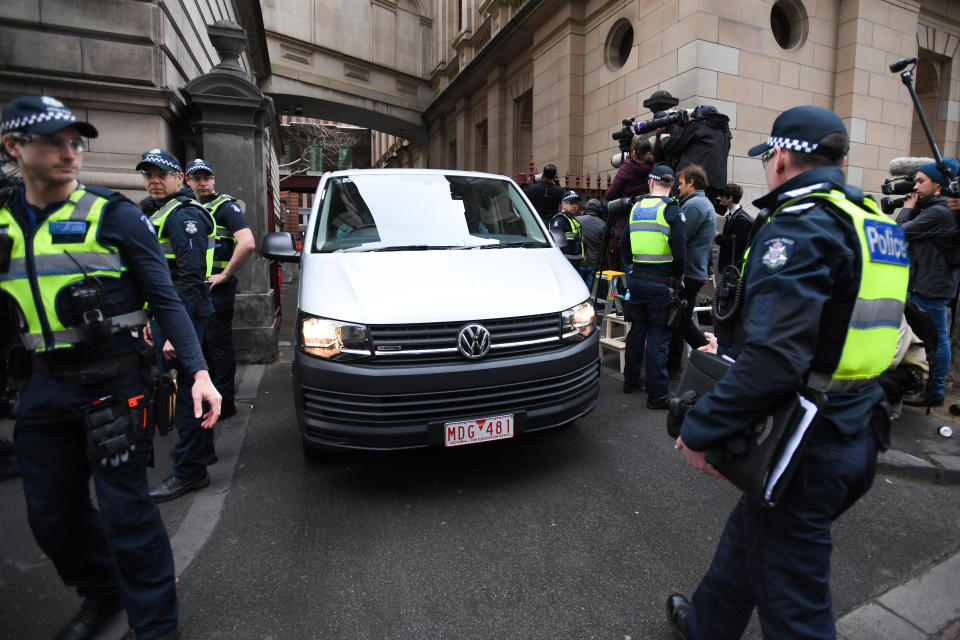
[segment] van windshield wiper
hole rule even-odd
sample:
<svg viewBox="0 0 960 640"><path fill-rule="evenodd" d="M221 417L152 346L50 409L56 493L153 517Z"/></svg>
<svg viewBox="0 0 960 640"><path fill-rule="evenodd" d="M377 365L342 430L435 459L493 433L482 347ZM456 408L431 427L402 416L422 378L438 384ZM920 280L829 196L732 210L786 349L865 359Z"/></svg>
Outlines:
<svg viewBox="0 0 960 640"><path fill-rule="evenodd" d="M539 248L550 247L549 243L542 241L518 241L516 242L509 242L493 245L484 246L483 248L515 248L513 247Z"/></svg>
<svg viewBox="0 0 960 640"><path fill-rule="evenodd" d="M435 250L458 249L463 248L459 246L439 245L415 244L409 245L397 245L383 246L369 249L369 251L375 252L394 251L418 251Z"/></svg>

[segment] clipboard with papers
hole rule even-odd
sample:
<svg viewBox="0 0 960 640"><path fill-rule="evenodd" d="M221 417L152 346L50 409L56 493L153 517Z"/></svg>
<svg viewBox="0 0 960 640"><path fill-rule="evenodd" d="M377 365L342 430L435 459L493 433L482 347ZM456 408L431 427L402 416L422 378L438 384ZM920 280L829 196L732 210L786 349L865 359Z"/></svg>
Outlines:
<svg viewBox="0 0 960 640"><path fill-rule="evenodd" d="M719 446L708 451L707 460L729 481L751 498L766 506L776 506L800 462L816 416L825 401L825 394L804 388L785 396L771 413L755 423L747 426ZM698 398L708 392L733 364L733 359L699 351L693 351L677 390L677 397L692 390Z"/></svg>

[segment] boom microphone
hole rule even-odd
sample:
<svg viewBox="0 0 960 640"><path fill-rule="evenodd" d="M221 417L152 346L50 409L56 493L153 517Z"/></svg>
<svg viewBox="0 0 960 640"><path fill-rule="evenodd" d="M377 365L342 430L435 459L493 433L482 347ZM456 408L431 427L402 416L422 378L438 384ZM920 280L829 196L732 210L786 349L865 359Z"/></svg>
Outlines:
<svg viewBox="0 0 960 640"><path fill-rule="evenodd" d="M896 73L901 71L907 66L911 64L916 64L918 58L914 57L900 59L891 64L889 68L891 72Z"/></svg>
<svg viewBox="0 0 960 640"><path fill-rule="evenodd" d="M931 158L921 157L898 157L891 160L889 166L890 174L894 176L908 176L912 177L921 166L935 161Z"/></svg>

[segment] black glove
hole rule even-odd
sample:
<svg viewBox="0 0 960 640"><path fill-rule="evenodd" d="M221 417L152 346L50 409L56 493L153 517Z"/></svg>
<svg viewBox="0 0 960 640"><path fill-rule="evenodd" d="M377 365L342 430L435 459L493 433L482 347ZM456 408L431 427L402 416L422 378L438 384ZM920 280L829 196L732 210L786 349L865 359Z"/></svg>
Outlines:
<svg viewBox="0 0 960 640"><path fill-rule="evenodd" d="M689 390L678 396L672 396L669 401L669 409L667 417L667 430L670 437L675 439L679 436L685 414L696 402L697 396L693 390Z"/></svg>

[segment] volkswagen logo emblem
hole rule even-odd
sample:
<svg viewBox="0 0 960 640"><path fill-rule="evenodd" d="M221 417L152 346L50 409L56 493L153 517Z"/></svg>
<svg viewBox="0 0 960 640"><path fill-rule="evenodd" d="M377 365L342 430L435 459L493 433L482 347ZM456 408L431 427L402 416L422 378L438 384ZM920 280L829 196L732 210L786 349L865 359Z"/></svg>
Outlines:
<svg viewBox="0 0 960 640"><path fill-rule="evenodd" d="M465 357L469 359L477 359L481 358L487 354L490 348L491 339L489 330L483 326L478 324L473 324L463 327L460 331L457 339L459 352Z"/></svg>

